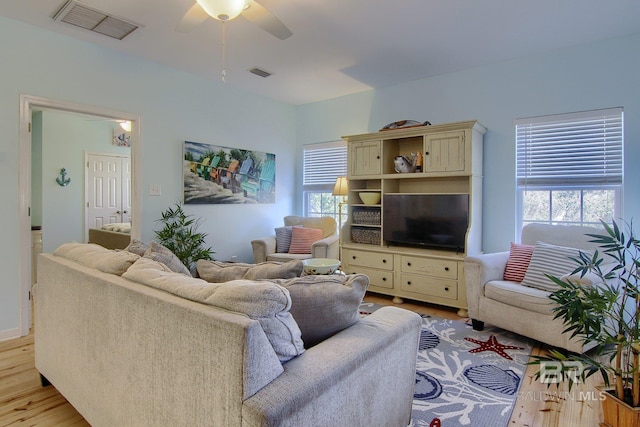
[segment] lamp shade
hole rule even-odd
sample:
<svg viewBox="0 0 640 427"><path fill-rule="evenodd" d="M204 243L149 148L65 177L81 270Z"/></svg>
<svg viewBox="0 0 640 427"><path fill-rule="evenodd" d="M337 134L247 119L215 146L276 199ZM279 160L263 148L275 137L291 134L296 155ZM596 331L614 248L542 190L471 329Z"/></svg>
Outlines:
<svg viewBox="0 0 640 427"><path fill-rule="evenodd" d="M337 178L336 181L332 195L337 196L347 196L348 194L348 182L347 177L343 176Z"/></svg>
<svg viewBox="0 0 640 427"><path fill-rule="evenodd" d="M247 0L196 0L199 5L212 17L221 21L225 21L233 19L239 15L245 7L247 3Z"/></svg>

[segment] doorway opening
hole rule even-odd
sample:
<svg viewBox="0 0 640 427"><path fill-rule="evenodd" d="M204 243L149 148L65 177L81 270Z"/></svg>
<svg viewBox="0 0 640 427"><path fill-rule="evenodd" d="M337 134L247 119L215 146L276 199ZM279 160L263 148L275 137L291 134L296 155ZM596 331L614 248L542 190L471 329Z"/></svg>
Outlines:
<svg viewBox="0 0 640 427"><path fill-rule="evenodd" d="M140 159L141 147L140 116L130 113L99 107L79 104L27 95L20 95L19 148L19 182L20 204L19 208L20 216L19 274L20 298L20 332L22 336L27 335L31 327L31 298L32 254L32 234L31 230L32 200L32 115L34 111L46 110L69 113L84 117L88 115L107 120L126 121L131 123L131 237L140 239L141 192L139 186L141 182L141 163ZM85 180L78 178L80 184ZM81 205L76 209L83 209Z"/></svg>

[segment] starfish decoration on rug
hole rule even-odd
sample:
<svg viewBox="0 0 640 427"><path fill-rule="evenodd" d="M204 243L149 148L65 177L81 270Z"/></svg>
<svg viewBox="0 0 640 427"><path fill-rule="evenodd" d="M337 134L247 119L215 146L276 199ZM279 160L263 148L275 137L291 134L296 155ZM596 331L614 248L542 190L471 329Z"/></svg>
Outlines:
<svg viewBox="0 0 640 427"><path fill-rule="evenodd" d="M505 358L509 360L514 360L503 350L512 349L524 349L521 347L508 345L504 345L498 342L496 337L492 334L487 341L477 340L472 338L464 337L465 340L481 345L479 347L468 351L471 353L477 353L485 351L493 351Z"/></svg>

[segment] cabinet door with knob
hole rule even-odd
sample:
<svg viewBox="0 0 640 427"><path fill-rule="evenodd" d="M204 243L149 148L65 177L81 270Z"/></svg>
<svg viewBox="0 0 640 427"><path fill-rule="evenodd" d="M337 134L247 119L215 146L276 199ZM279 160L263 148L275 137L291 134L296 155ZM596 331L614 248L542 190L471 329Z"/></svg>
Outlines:
<svg viewBox="0 0 640 427"><path fill-rule="evenodd" d="M447 132L425 135L425 152L423 157L424 169L427 172L460 172L465 171L465 131L458 131L456 132Z"/></svg>
<svg viewBox="0 0 640 427"><path fill-rule="evenodd" d="M348 154L350 161L349 170L350 176L380 175L382 170L381 151L381 141L377 140L375 141L366 141L350 144Z"/></svg>

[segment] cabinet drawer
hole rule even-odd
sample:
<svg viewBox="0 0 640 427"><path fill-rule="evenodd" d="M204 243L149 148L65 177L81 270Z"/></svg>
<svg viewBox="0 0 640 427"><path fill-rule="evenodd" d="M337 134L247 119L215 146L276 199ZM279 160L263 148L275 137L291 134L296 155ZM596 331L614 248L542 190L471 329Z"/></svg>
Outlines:
<svg viewBox="0 0 640 427"><path fill-rule="evenodd" d="M401 262L402 266L402 273L408 273L421 274L455 280L458 278L457 269L457 261L406 256L402 256Z"/></svg>
<svg viewBox="0 0 640 427"><path fill-rule="evenodd" d="M393 270L393 255L381 253L356 250L343 249L343 263L349 266L358 266L389 270Z"/></svg>
<svg viewBox="0 0 640 427"><path fill-rule="evenodd" d="M365 267L351 266L347 267L342 270L347 274L364 274L368 276L370 281L370 286L373 286L382 288L393 289L393 271L377 270Z"/></svg>
<svg viewBox="0 0 640 427"><path fill-rule="evenodd" d="M430 278L426 276L414 274L402 274L401 279L400 288L405 291L418 293L431 296L452 299L458 299L458 294L457 289L458 285L456 281L443 280Z"/></svg>

